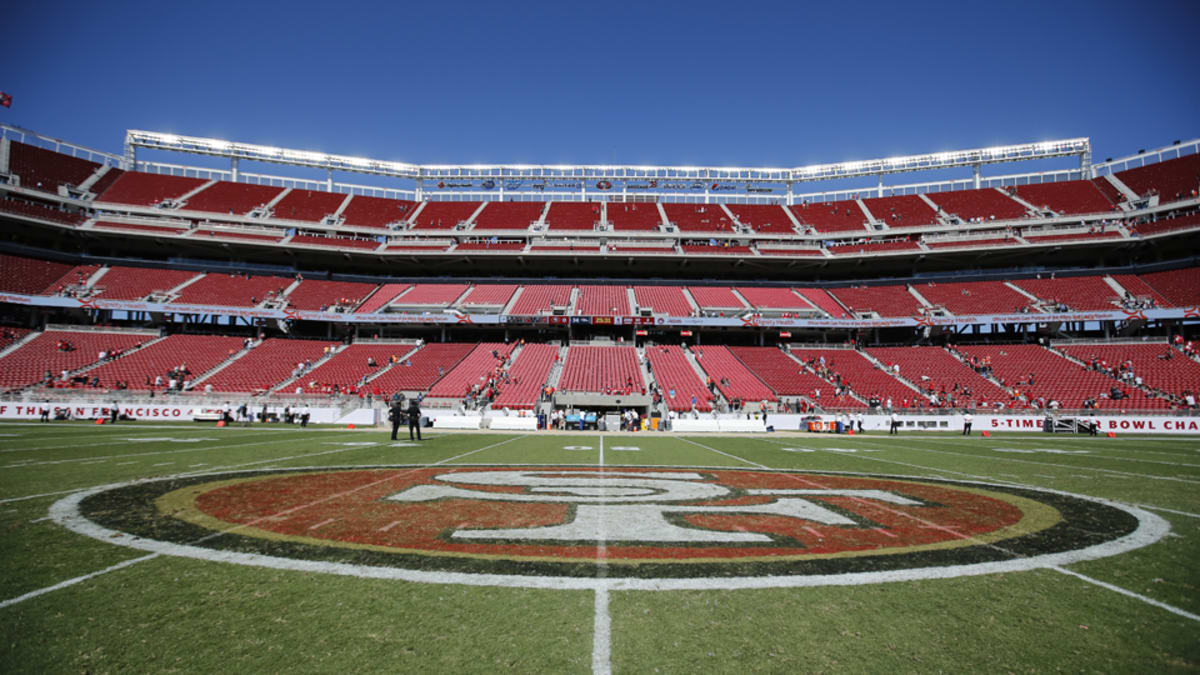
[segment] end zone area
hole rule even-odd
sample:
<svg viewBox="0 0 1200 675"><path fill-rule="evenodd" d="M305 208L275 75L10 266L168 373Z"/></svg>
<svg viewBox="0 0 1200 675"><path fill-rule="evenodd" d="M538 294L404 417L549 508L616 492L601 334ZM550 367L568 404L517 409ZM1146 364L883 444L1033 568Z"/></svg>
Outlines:
<svg viewBox="0 0 1200 675"><path fill-rule="evenodd" d="M1041 670L1059 668L1122 671L1189 669L1200 663L1200 567L1200 441L1180 437L1086 438L1036 434L860 436L678 436L662 434L458 434L431 430L422 442L392 441L386 432L307 429L5 424L0 426L0 556L7 572L0 581L4 639L0 662L7 670L352 670L366 672L406 670L596 672L646 670ZM1161 535L1111 555L1008 571L830 585L727 588L751 566L724 572L719 563L732 554L777 563L861 574L878 571L892 550L927 555L959 547L976 560L1033 558L1033 547L1072 550L1132 536L1139 512L1162 521ZM238 562L236 555L297 559L306 550L322 562L366 569L443 570L456 555L470 560L454 571L533 578L528 586L385 578ZM131 546L131 541L168 541L176 535L224 554L202 559ZM688 576L683 559L703 561L685 588L647 590L612 580ZM53 509L74 498L87 519L117 534L99 538L79 531ZM580 584L538 588L538 576L564 575L562 562L573 566ZM121 499L143 490L143 503L109 501L108 485L131 485ZM255 497L258 485L274 485L271 499Z"/></svg>

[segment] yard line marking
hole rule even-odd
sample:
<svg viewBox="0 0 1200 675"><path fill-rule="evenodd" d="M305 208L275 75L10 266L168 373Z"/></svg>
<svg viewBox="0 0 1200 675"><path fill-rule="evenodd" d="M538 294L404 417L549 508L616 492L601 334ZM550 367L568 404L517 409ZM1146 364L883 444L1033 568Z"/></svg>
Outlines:
<svg viewBox="0 0 1200 675"><path fill-rule="evenodd" d="M386 532L405 521L397 520L383 527L378 529L379 532Z"/></svg>
<svg viewBox="0 0 1200 675"><path fill-rule="evenodd" d="M70 579L51 586L36 590L0 603L0 609L28 600L53 591L68 587L95 577L145 561L160 557L162 553L153 553L148 555L122 562L92 573Z"/></svg>
<svg viewBox="0 0 1200 675"><path fill-rule="evenodd" d="M1200 514L1176 510L1158 506L1154 506L1139 504L1131 504L1133 505L1142 508L1153 510L1161 511L1177 515L1195 518L1200 518Z"/></svg>
<svg viewBox="0 0 1200 675"><path fill-rule="evenodd" d="M336 521L338 518L329 518L308 528L309 531L315 530L326 525Z"/></svg>
<svg viewBox="0 0 1200 675"><path fill-rule="evenodd" d="M1049 568L1064 574L1074 577L1095 585L1144 602L1185 618L1200 622L1200 616L1148 597L1108 583L1081 574L1064 568L1060 566L1053 566Z"/></svg>
<svg viewBox="0 0 1200 675"><path fill-rule="evenodd" d="M1063 468L1075 470L1098 472L1122 476L1184 483L1189 484L1200 484L1200 480L1193 480L1168 476L1162 476L1098 468L1086 467L1028 460L1002 456L998 457L986 455L978 455L925 448L914 446L904 446L918 451L939 454L985 460L1011 462L1047 467ZM925 440L939 440L937 439L921 439Z"/></svg>
<svg viewBox="0 0 1200 675"><path fill-rule="evenodd" d="M164 463L157 463L152 465L152 466L157 467L162 466L166 466L174 464L174 462L166 462Z"/></svg>
<svg viewBox="0 0 1200 675"><path fill-rule="evenodd" d="M607 588L598 586L595 590L594 615L594 639L592 661L592 672L596 675L611 675L611 618L609 610L609 593Z"/></svg>
<svg viewBox="0 0 1200 675"><path fill-rule="evenodd" d="M44 517L40 518L30 521L31 524L41 522L52 519L49 515Z"/></svg>

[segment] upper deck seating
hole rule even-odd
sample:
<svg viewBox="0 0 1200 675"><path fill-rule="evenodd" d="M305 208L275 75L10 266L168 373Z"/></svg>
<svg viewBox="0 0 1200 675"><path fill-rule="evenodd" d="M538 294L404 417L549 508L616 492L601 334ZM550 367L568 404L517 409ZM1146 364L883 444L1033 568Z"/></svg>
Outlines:
<svg viewBox="0 0 1200 675"><path fill-rule="evenodd" d="M189 197L182 208L189 210L238 215L248 214L251 210L265 206L283 191L282 187L225 181L219 181Z"/></svg>
<svg viewBox="0 0 1200 675"><path fill-rule="evenodd" d="M800 222L810 226L818 232L840 232L851 231L860 232L866 230L867 217L854 199L841 201L806 203L791 206L790 208Z"/></svg>
<svg viewBox="0 0 1200 675"><path fill-rule="evenodd" d="M534 408L549 377L550 372L557 359L558 348L552 345L528 343L519 352L508 370L509 380L501 386L500 394L492 401L492 409L508 408L515 410L530 409Z"/></svg>
<svg viewBox="0 0 1200 675"><path fill-rule="evenodd" d="M512 202L490 201L476 217L473 229L478 231L501 230L527 230L536 221L540 218L545 207L545 202Z"/></svg>
<svg viewBox="0 0 1200 675"><path fill-rule="evenodd" d="M329 341L271 338L265 340L245 354L195 387L200 390L210 387L217 392L254 392L267 390L290 378L299 364L316 362L324 355L325 351L338 345Z"/></svg>
<svg viewBox="0 0 1200 675"><path fill-rule="evenodd" d="M1009 403L1010 394L940 347L905 347L869 348L866 352L888 367L899 366L898 375L921 388L926 395L935 395L945 402L945 407L968 408L973 404L981 406L991 406L998 402Z"/></svg>
<svg viewBox="0 0 1200 675"><path fill-rule="evenodd" d="M831 289L830 293L854 313L873 311L882 317L915 316L924 306L912 295L904 285L885 285L841 288Z"/></svg>
<svg viewBox="0 0 1200 675"><path fill-rule="evenodd" d="M0 253L0 291L24 294L39 294L74 268L72 265Z"/></svg>
<svg viewBox="0 0 1200 675"><path fill-rule="evenodd" d="M694 406L697 411L704 412L712 410L713 395L705 386L704 382L678 346L656 345L645 349L652 376L658 385L664 400L670 410L679 411L691 411Z"/></svg>
<svg viewBox="0 0 1200 675"><path fill-rule="evenodd" d="M937 224L938 220L936 211L917 195L901 195L888 197L869 198L862 201L875 219L880 221L892 228L919 227Z"/></svg>
<svg viewBox="0 0 1200 675"><path fill-rule="evenodd" d="M1187 268L1139 275L1141 279L1158 292L1161 296L1167 300L1168 306L1179 307L1195 307L1200 306L1200 267Z"/></svg>
<svg viewBox="0 0 1200 675"><path fill-rule="evenodd" d="M195 277L200 273L193 271L134 267L112 266L93 287L98 290L97 297L108 300L141 300L153 292L170 290L190 279Z"/></svg>
<svg viewBox="0 0 1200 675"><path fill-rule="evenodd" d="M662 205L668 221L674 224L682 232L733 232L733 222L719 204L691 204L669 203Z"/></svg>
<svg viewBox="0 0 1200 675"><path fill-rule="evenodd" d="M347 194L301 189L291 189L273 208L273 216L281 219L314 222L320 222L327 216L332 215L338 210L346 198Z"/></svg>
<svg viewBox="0 0 1200 675"><path fill-rule="evenodd" d="M792 221L780 205L772 204L726 204L727 208L735 217L739 223L748 227L756 233L767 234L795 234L796 231Z"/></svg>
<svg viewBox="0 0 1200 675"><path fill-rule="evenodd" d="M508 358L516 344L486 342L480 343L430 388L428 395L432 397L461 399L470 393L474 386L484 387L489 379L501 376Z"/></svg>
<svg viewBox="0 0 1200 675"><path fill-rule="evenodd" d="M53 380L59 380L62 371L73 371L100 361L100 352L123 352L153 339L157 336L141 333L48 330L35 337L12 352L0 359L0 390L23 387L43 381L44 375L48 370Z"/></svg>
<svg viewBox="0 0 1200 675"><path fill-rule="evenodd" d="M611 202L606 205L606 221L612 225L614 231L653 231L658 229L664 224L656 203L617 203Z"/></svg>
<svg viewBox="0 0 1200 675"><path fill-rule="evenodd" d="M943 282L914 285L914 289L934 306L941 306L956 315L1004 314L1017 312L1031 303L1030 299L999 281L982 281L978 282L947 283Z"/></svg>
<svg viewBox="0 0 1200 675"><path fill-rule="evenodd" d="M345 225L350 226L385 228L392 224L407 221L415 210L416 202L405 200L392 199L361 195L355 195L341 214Z"/></svg>
<svg viewBox="0 0 1200 675"><path fill-rule="evenodd" d="M638 363L636 351L633 347L573 346L568 351L563 373L558 388L563 391L603 393L607 394L636 393L646 388Z"/></svg>
<svg viewBox="0 0 1200 675"><path fill-rule="evenodd" d="M119 176L106 191L96 197L96 201L131 205L152 206L169 199L174 199L199 187L207 182L203 179L179 176L128 171Z"/></svg>
<svg viewBox="0 0 1200 675"><path fill-rule="evenodd" d="M705 345L692 348L698 363L714 386L732 403L736 400L746 402L777 401L775 393L737 358L725 345Z"/></svg>
<svg viewBox="0 0 1200 675"><path fill-rule="evenodd" d="M142 391L166 388L169 384L168 372L181 366L191 374L184 376L184 381L190 381L211 370L231 355L242 348L243 338L238 337L199 335L172 335L160 341L88 371L88 377L98 377L101 387L110 388L115 387L117 382L123 382L128 390ZM160 376L163 384L156 387L155 383Z"/></svg>
<svg viewBox="0 0 1200 675"><path fill-rule="evenodd" d="M21 177L20 184L23 187L56 194L60 185L75 187L87 180L102 165L88 160L12 140L10 144L9 170Z"/></svg>
<svg viewBox="0 0 1200 675"><path fill-rule="evenodd" d="M1028 404L1044 407L1052 400L1057 400L1062 408L1071 409L1081 408L1085 399L1094 398L1098 409L1137 409L1166 406L1162 400L1148 401L1142 391L1129 387L1120 387L1117 382L1096 372L1088 370L1038 345L972 345L960 347L959 351L990 366L993 374L1003 385L1013 388L1025 396ZM1108 398L1113 386L1129 392L1130 398L1118 400Z"/></svg>
<svg viewBox="0 0 1200 675"><path fill-rule="evenodd" d="M1102 213L1114 211L1115 206L1091 179L1024 185L1015 187L1016 194L1026 201L1039 208L1048 209L1056 213L1064 215Z"/></svg>
<svg viewBox="0 0 1200 675"><path fill-rule="evenodd" d="M1015 246L1020 244L1014 237L999 237L997 238L967 239L952 239L940 241L928 241L924 243L929 249L951 248L970 248L979 247L994 248L1000 246Z"/></svg>
<svg viewBox="0 0 1200 675"><path fill-rule="evenodd" d="M1056 304L1064 304L1071 309L1079 311L1110 310L1117 308L1121 296L1099 276L1085 276L1081 277L1063 277L1044 279L1024 279L1010 282L1044 301Z"/></svg>
<svg viewBox="0 0 1200 675"><path fill-rule="evenodd" d="M467 202L428 201L415 218L412 230L453 230L461 223L465 223L480 206L480 202L475 201Z"/></svg>
<svg viewBox="0 0 1200 675"><path fill-rule="evenodd" d="M325 311L335 306L355 307L374 290L375 286L367 283L313 280L305 279L285 297L289 306L295 309Z"/></svg>
<svg viewBox="0 0 1200 675"><path fill-rule="evenodd" d="M552 306L567 307L570 303L572 286L563 285L525 285L509 312L514 315L534 315L551 312Z"/></svg>
<svg viewBox="0 0 1200 675"><path fill-rule="evenodd" d="M687 290L701 311L708 312L720 312L724 311L739 312L748 309L747 305L728 287L698 286L688 286Z"/></svg>
<svg viewBox="0 0 1200 675"><path fill-rule="evenodd" d="M64 210L64 208L20 195L10 193L0 199L0 211L76 227L85 221L85 216L80 212Z"/></svg>
<svg viewBox="0 0 1200 675"><path fill-rule="evenodd" d="M1200 154L1193 154L1179 158L1117 172L1115 176L1139 196L1158 194L1161 203L1196 197L1200 181Z"/></svg>
<svg viewBox="0 0 1200 675"><path fill-rule="evenodd" d="M413 355L394 366L371 382L372 387L377 387L386 394L402 391L426 391L475 348L476 344L454 343L433 343L425 345Z"/></svg>
<svg viewBox="0 0 1200 675"><path fill-rule="evenodd" d="M828 248L829 252L835 255L850 255L888 252L921 250L917 242L906 240L897 241L873 241L857 243L848 242L844 243L836 243Z"/></svg>
<svg viewBox="0 0 1200 675"><path fill-rule="evenodd" d="M600 221L601 217L601 207L599 203L591 202L552 202L547 213L545 220L548 230L593 230Z"/></svg>
<svg viewBox="0 0 1200 675"><path fill-rule="evenodd" d="M289 285L288 281L279 277L235 275L215 272L208 274L203 278L186 286L173 302L183 304L192 304L249 307L255 306L268 297L271 292L278 294Z"/></svg>
<svg viewBox="0 0 1200 675"><path fill-rule="evenodd" d="M623 286L580 285L574 314L588 316L597 315L606 315L626 316L632 314L628 301L627 288Z"/></svg>
<svg viewBox="0 0 1200 675"><path fill-rule="evenodd" d="M1126 201L1126 195L1120 190L1110 181L1106 178L1102 177L1090 180L1093 184L1112 204L1117 205Z"/></svg>
<svg viewBox="0 0 1200 675"><path fill-rule="evenodd" d="M90 186L89 190L95 195L101 195L119 179L124 172L123 170L111 166L106 172Z"/></svg>
<svg viewBox="0 0 1200 675"><path fill-rule="evenodd" d="M1023 218L1028 215L1026 207L999 190L992 188L927 193L930 200L939 205L945 213L955 215L965 221L982 222L996 220L1007 220Z"/></svg>
<svg viewBox="0 0 1200 675"><path fill-rule="evenodd" d="M695 312L684 293L682 288L675 286L634 286L635 299L639 308L652 308L655 314L666 314L670 316L690 316Z"/></svg>

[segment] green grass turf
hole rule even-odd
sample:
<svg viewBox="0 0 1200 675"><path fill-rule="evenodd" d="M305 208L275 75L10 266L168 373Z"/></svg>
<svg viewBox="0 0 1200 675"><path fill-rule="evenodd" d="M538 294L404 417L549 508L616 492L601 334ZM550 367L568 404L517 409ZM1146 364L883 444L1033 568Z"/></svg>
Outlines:
<svg viewBox="0 0 1200 675"><path fill-rule="evenodd" d="M984 481L1054 489L1141 505L1169 521L1173 532L1155 544L1122 555L1069 565L1070 570L1200 615L1200 439L1122 436L1112 439L1001 433L989 439L941 435L679 437L657 434L476 434L430 431L419 445L392 441L386 431L321 428L228 428L134 424L112 426L0 424L0 603L146 554L76 534L45 518L50 505L72 491L116 482L184 473L314 466L575 464L615 466L743 467L856 472ZM423 584L275 570L159 556L0 609L0 670L7 672L227 671L368 672L587 672L593 664L593 592ZM1051 569L1028 572L859 586L726 591L615 591L611 593L612 665L615 672L870 672L1185 671L1200 668L1200 623Z"/></svg>

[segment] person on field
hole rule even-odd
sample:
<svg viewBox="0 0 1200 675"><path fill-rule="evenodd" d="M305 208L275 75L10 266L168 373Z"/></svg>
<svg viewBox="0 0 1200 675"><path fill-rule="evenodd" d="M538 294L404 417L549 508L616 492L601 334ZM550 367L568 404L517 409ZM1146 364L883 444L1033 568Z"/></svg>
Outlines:
<svg viewBox="0 0 1200 675"><path fill-rule="evenodd" d="M399 399L394 399L388 413L392 426L391 440L397 440L397 434L402 422L406 415L402 404Z"/></svg>
<svg viewBox="0 0 1200 675"><path fill-rule="evenodd" d="M890 426L889 435L898 435L898 431L900 424L899 417L897 413L893 411L890 416L890 420L891 422Z"/></svg>
<svg viewBox="0 0 1200 675"><path fill-rule="evenodd" d="M963 419L964 425L962 435L966 435L970 436L972 427L973 417L969 412L964 412Z"/></svg>
<svg viewBox="0 0 1200 675"><path fill-rule="evenodd" d="M309 421L311 414L311 408L306 404L302 410L301 415L301 426L306 427Z"/></svg>
<svg viewBox="0 0 1200 675"><path fill-rule="evenodd" d="M40 407L39 411L40 415L40 421L49 423L50 407L50 403L47 399Z"/></svg>
<svg viewBox="0 0 1200 675"><path fill-rule="evenodd" d="M407 411L410 440L422 440L420 433L420 426L419 426L421 414L418 397L414 396L409 402L409 406Z"/></svg>
<svg viewBox="0 0 1200 675"><path fill-rule="evenodd" d="M110 423L114 424L118 421L119 413L119 406L118 402L114 401L110 409Z"/></svg>

